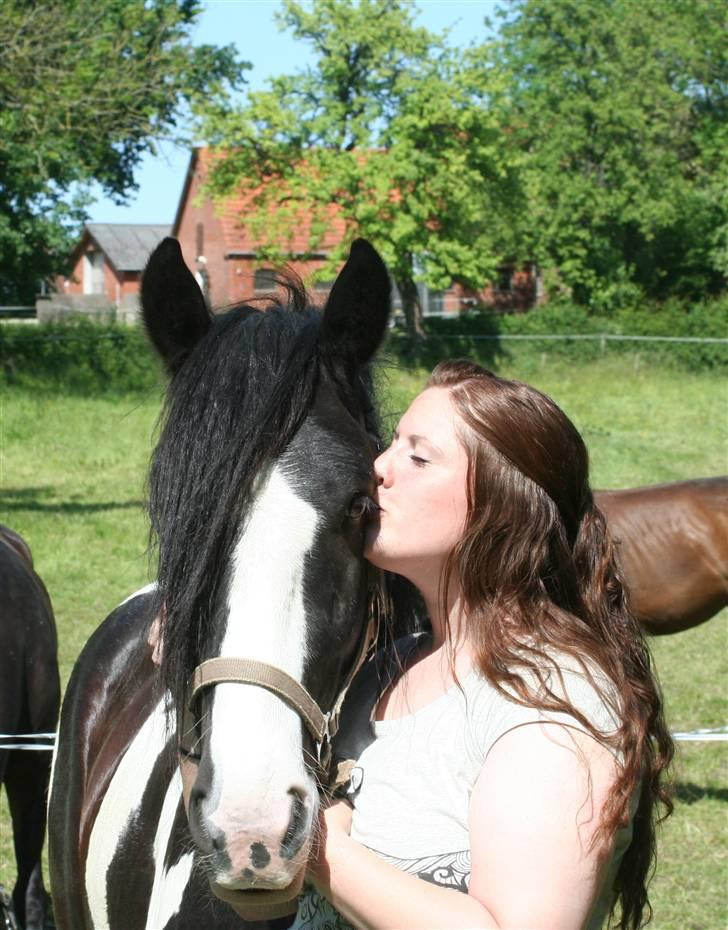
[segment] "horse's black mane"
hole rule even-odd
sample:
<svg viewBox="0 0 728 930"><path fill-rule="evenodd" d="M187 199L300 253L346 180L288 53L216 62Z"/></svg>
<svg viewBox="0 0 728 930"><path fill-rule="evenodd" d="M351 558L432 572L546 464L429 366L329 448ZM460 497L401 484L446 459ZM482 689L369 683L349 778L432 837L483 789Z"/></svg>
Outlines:
<svg viewBox="0 0 728 930"><path fill-rule="evenodd" d="M322 377L336 384L343 402L370 433L379 434L368 374L363 370L353 388L341 371L341 360L327 357L318 340L322 314L310 306L303 286L292 277L281 280L288 296L285 302L272 302L264 308L241 304L217 315L212 326L171 381L162 414L160 438L152 459L149 483L150 541L158 547L157 611L165 610L162 680L179 704L208 633L213 609L235 539L235 533L248 506L257 476L285 450L311 407Z"/></svg>

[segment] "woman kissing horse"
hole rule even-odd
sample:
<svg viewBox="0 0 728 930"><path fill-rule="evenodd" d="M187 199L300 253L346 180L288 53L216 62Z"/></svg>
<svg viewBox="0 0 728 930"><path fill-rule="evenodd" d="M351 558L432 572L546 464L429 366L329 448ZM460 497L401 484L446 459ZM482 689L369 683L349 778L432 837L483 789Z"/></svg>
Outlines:
<svg viewBox="0 0 728 930"><path fill-rule="evenodd" d="M317 820L319 782L326 764L327 741L347 679L365 648L370 586L363 556L363 532L373 493L373 437L376 427L366 367L386 332L391 286L382 260L365 240L356 240L322 313L306 306L303 291L291 285L288 304L263 310L243 305L212 317L174 239L166 239L151 256L141 284L145 325L171 376L163 425L150 472L150 515L159 553L158 583L117 608L89 640L74 669L63 706L49 810L49 846L52 889L58 930L167 930L244 927L243 914L282 913L299 890ZM159 675L147 641L151 623L163 615Z"/></svg>
<svg viewBox="0 0 728 930"><path fill-rule="evenodd" d="M17 738L16 734L48 734L56 730L60 700L56 627L50 600L46 588L34 569L30 549L18 533L0 525L0 733L12 736L0 741L11 748L0 748L0 785L5 787L12 820L17 876L12 896L13 910L22 930L43 930L50 910L48 896L43 886L41 855L45 832L47 792L50 774L50 754L45 748L15 749L12 745L42 746L28 735Z"/></svg>

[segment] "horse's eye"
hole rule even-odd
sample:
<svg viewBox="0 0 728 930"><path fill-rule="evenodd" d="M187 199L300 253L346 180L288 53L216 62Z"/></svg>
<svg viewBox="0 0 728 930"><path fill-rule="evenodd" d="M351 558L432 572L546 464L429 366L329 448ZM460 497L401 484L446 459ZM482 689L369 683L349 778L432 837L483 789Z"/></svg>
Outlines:
<svg viewBox="0 0 728 930"><path fill-rule="evenodd" d="M360 494L353 497L349 504L347 514L352 519L360 519L368 515L371 515L377 512L379 508L369 495Z"/></svg>

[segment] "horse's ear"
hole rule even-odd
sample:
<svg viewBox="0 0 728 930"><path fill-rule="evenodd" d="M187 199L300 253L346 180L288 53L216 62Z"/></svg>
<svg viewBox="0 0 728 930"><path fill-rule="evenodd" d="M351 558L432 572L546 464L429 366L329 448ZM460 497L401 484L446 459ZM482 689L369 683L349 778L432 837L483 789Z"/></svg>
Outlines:
<svg viewBox="0 0 728 930"><path fill-rule="evenodd" d="M175 374L196 343L204 336L211 324L212 319L199 286L184 261L179 243L176 239L166 237L156 248L150 257L142 277L141 288L141 300L144 322L150 338L163 360L170 374Z"/></svg>
<svg viewBox="0 0 728 930"><path fill-rule="evenodd" d="M364 364L374 355L385 334L391 306L391 282L385 266L377 251L365 239L357 239L352 244L349 257L334 283L325 307L321 330L321 342L326 349L342 357L351 359L359 364Z"/></svg>

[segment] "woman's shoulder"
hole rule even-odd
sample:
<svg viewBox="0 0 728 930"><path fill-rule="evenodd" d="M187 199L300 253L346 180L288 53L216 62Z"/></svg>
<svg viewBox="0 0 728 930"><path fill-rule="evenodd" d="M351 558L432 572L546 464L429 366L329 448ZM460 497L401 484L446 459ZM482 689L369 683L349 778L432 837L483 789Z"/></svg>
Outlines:
<svg viewBox="0 0 728 930"><path fill-rule="evenodd" d="M515 666L512 670L523 682L527 689L527 694L521 693L514 680L496 688L480 670L466 680L465 694L469 705L469 715L478 725L483 737L481 747L485 754L500 737L513 728L529 723L552 722L588 731L584 720L599 734L609 737L619 728L621 714L619 696L612 681L593 663L583 662L569 655L551 650L544 653L544 658L535 666L525 662L522 666Z"/></svg>

